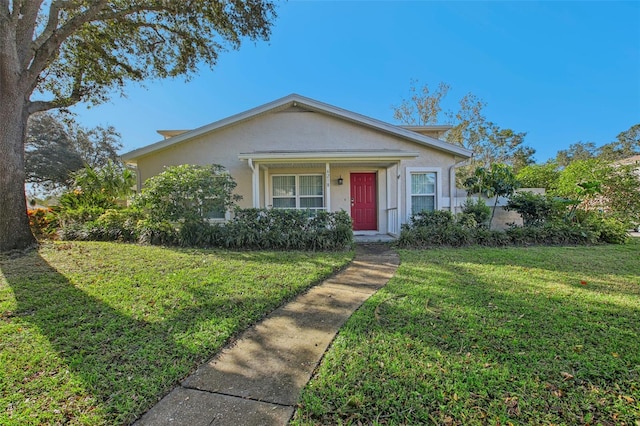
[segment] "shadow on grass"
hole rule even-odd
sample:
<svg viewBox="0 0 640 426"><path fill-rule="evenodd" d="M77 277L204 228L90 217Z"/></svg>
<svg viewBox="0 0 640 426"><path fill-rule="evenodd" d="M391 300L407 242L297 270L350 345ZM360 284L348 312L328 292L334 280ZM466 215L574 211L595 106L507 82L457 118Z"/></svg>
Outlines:
<svg viewBox="0 0 640 426"><path fill-rule="evenodd" d="M122 314L95 298L78 289L36 253L28 255L29 262L25 262L24 268L29 268L28 274L23 268L3 268L3 274L13 290L18 306L15 315L32 324L46 337L71 371L77 373L88 391L97 399L97 404L106 406L107 423L120 424L132 421L129 413L144 410L160 394L167 391L179 376L187 372L172 364L179 362L185 350L175 344L172 336L165 326L135 320ZM174 369L168 375L163 371ZM166 378L173 377L173 381Z"/></svg>
<svg viewBox="0 0 640 426"><path fill-rule="evenodd" d="M230 336L229 330L241 330L253 321L239 314L245 307L259 305L272 309L276 307L274 301L245 295L241 301L219 300L214 301L200 300L197 308L178 309L168 318L159 322L148 322L131 318L78 288L37 253L35 252L23 257L0 263L4 277L13 291L18 307L12 315L24 322L32 324L49 342L71 372L77 374L83 386L96 400L96 405L105 411L100 421L109 424L127 424L148 409L200 363L211 357ZM59 413L52 422L61 423L79 418L64 418L65 415L84 416L96 407L87 406L70 407L67 413ZM203 347L193 343L192 333L209 332L214 334ZM209 325L213 324L224 324L219 331ZM207 294L194 294L195 299L203 299Z"/></svg>
<svg viewBox="0 0 640 426"><path fill-rule="evenodd" d="M351 421L371 424L385 418L390 424L632 424L639 417L640 343L639 245L619 246L486 249L482 248L411 251L401 250L401 265L392 281L349 320L318 370L319 375L305 391L293 424L334 424ZM590 281L586 287L579 282L586 277Z"/></svg>
<svg viewBox="0 0 640 426"><path fill-rule="evenodd" d="M588 254L583 269L575 258L562 268L562 259L556 261L561 271L539 267L528 276L523 268L541 265L520 253L521 258L485 259L478 250L475 256L459 256L452 250L430 264L405 257L401 267L380 298L366 305L366 328L357 323L351 324L354 334L350 349L371 348L372 357L378 358L382 352L402 353L404 348L417 345L436 368L402 370L402 376L421 377L416 383L401 382L400 386L407 388L426 381L441 392L457 393L458 398L447 400L427 386L421 390L430 402L404 405L418 414L407 422L418 422L422 416L442 422L448 416L458 420L478 407L493 407L488 417L468 418L461 423L506 420L529 424L555 422L613 424L633 420L640 412L629 401L637 401L637 384L640 380L640 356L637 288L632 285L614 285L604 294L576 283L558 283L559 276L572 274L578 271L616 275L616 264L609 264L607 268L589 265ZM371 400L399 392L384 386L398 378L383 371L374 381L382 394L366 396ZM478 265L495 265L515 267L511 275L494 275ZM519 407L506 405L514 402L517 397ZM391 415L385 407L380 416ZM394 347L395 340L401 342L398 348ZM382 345L370 344L382 340Z"/></svg>
<svg viewBox="0 0 640 426"><path fill-rule="evenodd" d="M153 300L155 320L145 321L143 313L126 313L77 286L35 251L23 257L9 260L0 259L0 270L13 292L17 306L11 314L46 339L63 363L62 370L68 368L75 382L64 389L48 389L44 383L33 383L34 388L39 386L44 409L57 405L66 405L61 412L50 414L43 422L57 423L83 421L111 424L126 424L132 422L199 365L210 358L235 334L245 329L282 303L293 288L278 286L255 292L247 291L235 292L227 297L219 296L213 284L185 282L181 289L189 293L187 303L173 307L170 300ZM282 253L256 252L224 252L224 258L252 263L291 263L298 260L326 267L326 263L310 257L301 259L295 255L289 262L282 260ZM118 259L90 258L80 248L79 253L83 262L73 274L80 274L87 266L99 262L97 266L89 271L91 281L100 282L99 264ZM95 402L79 402L78 392L95 397ZM10 392L20 392L23 386L18 381ZM60 369L60 363L50 363L50 369ZM288 362L286 353L282 353L282 363ZM189 254L194 251L185 249L176 251ZM47 396L50 391L58 392L56 396ZM31 362L30 356L24 356L24 362ZM141 297L129 293L126 297ZM149 260L140 258L138 264ZM77 390L79 382L83 390ZM64 398L56 400L61 393Z"/></svg>

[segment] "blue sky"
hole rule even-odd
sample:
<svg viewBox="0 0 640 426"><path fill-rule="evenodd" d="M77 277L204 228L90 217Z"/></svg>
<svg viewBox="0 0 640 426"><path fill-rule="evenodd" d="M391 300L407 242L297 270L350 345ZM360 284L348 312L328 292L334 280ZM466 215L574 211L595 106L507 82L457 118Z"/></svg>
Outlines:
<svg viewBox="0 0 640 426"><path fill-rule="evenodd" d="M223 52L214 70L205 67L187 83L182 79L147 82L145 89L133 84L127 88L127 98L113 96L110 102L88 109L84 106L75 107L79 122L86 126L113 125L121 134L125 152L158 141L157 129L189 129L201 126L290 94L295 93L394 124L392 107L408 97L411 78L434 87L442 80L452 86L444 106L452 110L460 97L471 91L489 104L485 110L487 118L504 128L527 133L525 143L536 149L536 161L542 162L576 141L591 141L599 145L613 141L617 134L640 122L640 2L402 2L290 1L280 4L270 42L244 43L239 51Z"/></svg>

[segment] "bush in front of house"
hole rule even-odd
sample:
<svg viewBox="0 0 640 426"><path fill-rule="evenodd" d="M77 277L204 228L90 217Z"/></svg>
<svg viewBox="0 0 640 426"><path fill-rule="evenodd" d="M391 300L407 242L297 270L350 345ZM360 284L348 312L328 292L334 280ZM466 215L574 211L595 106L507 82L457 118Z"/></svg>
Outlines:
<svg viewBox="0 0 640 426"><path fill-rule="evenodd" d="M515 193L510 197L505 209L515 211L522 216L524 226L537 226L549 221L562 218L565 213L567 204L560 199L549 195L537 194L526 192Z"/></svg>
<svg viewBox="0 0 640 426"><path fill-rule="evenodd" d="M238 209L234 204L241 198L233 193L236 183L223 167L215 164L207 166L187 165L169 167L162 173L147 180L141 193L133 199L131 208L115 208L115 202L103 203L102 191L77 190L66 195L65 223L59 232L60 239L79 240L136 242L146 244L191 247L220 247L238 249L305 250L339 250L350 246L353 240L351 219L344 211L333 213L320 211L311 216L310 211L266 209ZM222 218L229 209L234 211L233 219L223 222L211 221L210 217Z"/></svg>
<svg viewBox="0 0 640 426"><path fill-rule="evenodd" d="M477 225L485 228L489 228L489 222L491 215L491 208L486 205L485 201L481 198L468 198L462 206L462 213L472 216L477 224Z"/></svg>
<svg viewBox="0 0 640 426"><path fill-rule="evenodd" d="M213 164L205 166L185 165L168 167L161 173L146 180L144 187L139 195L134 200L133 205L144 212L151 221L158 223L165 221L179 223L205 223L212 213L216 212L223 217L226 211L235 207L235 203L242 198L233 192L236 182L222 165Z"/></svg>
<svg viewBox="0 0 640 426"><path fill-rule="evenodd" d="M463 214L453 215L449 212L435 211L433 212L422 212L414 216L409 224L403 225L400 236L395 244L400 248L460 247L477 245L494 247L540 245L577 245L607 243L621 244L627 242L628 236L624 223L598 213L582 211L574 220L568 221L556 218L543 221L534 221L535 225L512 226L505 231L491 230L481 226L473 226L473 215Z"/></svg>
<svg viewBox="0 0 640 426"><path fill-rule="evenodd" d="M204 221L173 222L167 221L154 221L143 215L139 210L128 209L116 211L108 211L96 220L63 228L59 234L61 239L72 240L112 241L135 242L145 244L188 247L246 249L281 250L340 250L350 247L353 241L351 218L343 211L333 213L321 211L310 218L307 211L297 210L255 209L236 209L232 219L224 223L211 223Z"/></svg>
<svg viewBox="0 0 640 426"><path fill-rule="evenodd" d="M182 232L183 238L180 244L200 243L206 246L239 249L309 250L339 250L349 247L353 241L353 236L351 219L345 211L335 212L318 211L315 216L309 217L308 211L300 210L254 209L237 209L233 218L226 223L210 225L196 236L194 231ZM199 240L194 241L189 239L194 237Z"/></svg>

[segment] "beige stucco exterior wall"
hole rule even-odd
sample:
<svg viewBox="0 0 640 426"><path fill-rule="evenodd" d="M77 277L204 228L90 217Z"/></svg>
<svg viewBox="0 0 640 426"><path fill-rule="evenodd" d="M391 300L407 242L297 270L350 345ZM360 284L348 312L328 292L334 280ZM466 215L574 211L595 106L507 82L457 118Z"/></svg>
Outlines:
<svg viewBox="0 0 640 426"><path fill-rule="evenodd" d="M338 118L321 113L284 111L268 113L194 138L138 158L137 165L141 181L160 173L168 166L184 164L220 164L226 167L237 183L236 192L244 198L238 204L242 207L252 207L252 172L247 161L238 159L238 154L259 151L318 151L399 150L418 153L417 158L402 161L400 169L400 200L402 217L406 217L406 169L414 167L430 167L438 171L438 178L441 182L438 209L449 208L449 168L456 160L454 155ZM350 211L349 173L356 171L369 171L377 173L378 193L378 220L380 232L386 232L386 207L397 207L397 173L395 164L390 166L393 173L387 173L388 164L376 163L372 161L365 165L338 163L331 163L330 195L331 211L341 210ZM260 207L268 207L271 203L265 197L265 181L269 182L271 173L312 173L325 174L325 164L308 164L303 167L292 165L286 167L262 164L260 171ZM345 185L338 185L337 180L342 175ZM387 174L393 175L387 183ZM391 191L387 198L387 188Z"/></svg>

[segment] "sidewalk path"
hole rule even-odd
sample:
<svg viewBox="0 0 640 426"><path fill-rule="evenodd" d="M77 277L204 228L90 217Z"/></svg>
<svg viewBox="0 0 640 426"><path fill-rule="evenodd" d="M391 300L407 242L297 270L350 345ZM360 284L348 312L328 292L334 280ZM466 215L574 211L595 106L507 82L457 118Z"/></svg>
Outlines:
<svg viewBox="0 0 640 426"><path fill-rule="evenodd" d="M305 386L329 345L342 325L363 302L384 285L393 275L399 263L399 257L385 245L357 245L355 259L346 269L276 310L263 320L243 333L239 338L184 381L142 417L135 425L187 425L191 426L228 425L286 425L292 416L301 390Z"/></svg>

